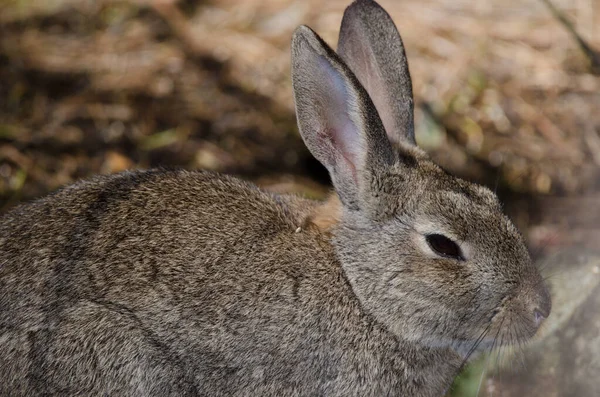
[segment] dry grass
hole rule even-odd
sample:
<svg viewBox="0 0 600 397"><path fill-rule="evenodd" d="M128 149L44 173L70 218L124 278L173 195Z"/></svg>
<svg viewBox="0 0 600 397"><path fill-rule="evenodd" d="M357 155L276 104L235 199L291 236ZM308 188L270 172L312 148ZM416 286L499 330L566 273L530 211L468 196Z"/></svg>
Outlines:
<svg viewBox="0 0 600 397"><path fill-rule="evenodd" d="M269 174L313 175L313 167L295 132L289 75L289 39L294 28L301 23L309 24L334 46L346 1L286 0L215 0L201 3L164 0L130 1L14 0L0 4L0 99L0 193L5 203L30 198L93 172L113 172L132 166L174 165L206 168L255 176ZM585 191L596 186L600 157L600 77L593 74L587 58L569 32L557 21L542 0L481 0L476 3L465 0L381 0L401 30L407 48L417 101L418 141L446 167L466 177L493 184L497 181L515 190L539 193ZM600 7L591 0L561 1L554 2L591 46L600 49Z"/></svg>

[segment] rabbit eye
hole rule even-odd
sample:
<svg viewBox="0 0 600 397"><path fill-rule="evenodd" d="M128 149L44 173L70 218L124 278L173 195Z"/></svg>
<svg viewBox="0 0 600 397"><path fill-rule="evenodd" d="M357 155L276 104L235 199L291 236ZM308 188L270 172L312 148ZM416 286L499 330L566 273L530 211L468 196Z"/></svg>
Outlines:
<svg viewBox="0 0 600 397"><path fill-rule="evenodd" d="M465 260L459 247L455 242L448 238L442 235L438 234L430 234L426 236L426 240L429 245L434 252L441 256L446 257L453 258L459 260Z"/></svg>

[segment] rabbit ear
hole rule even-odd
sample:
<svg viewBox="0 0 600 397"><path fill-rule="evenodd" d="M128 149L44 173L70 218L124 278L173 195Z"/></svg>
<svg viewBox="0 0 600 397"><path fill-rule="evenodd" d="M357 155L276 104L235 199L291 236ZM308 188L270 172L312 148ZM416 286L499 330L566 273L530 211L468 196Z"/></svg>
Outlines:
<svg viewBox="0 0 600 397"><path fill-rule="evenodd" d="M376 110L368 95L351 71L331 48L314 32L306 26L300 26L294 33L292 41L292 78L295 102L299 128L304 141L311 152L329 171L334 185L343 203L348 207L355 209L360 208L361 195L368 191L372 175L378 168L387 167L394 161L394 154Z"/></svg>
<svg viewBox="0 0 600 397"><path fill-rule="evenodd" d="M390 140L395 142L416 145L414 134L414 111L412 85L407 61L403 44L400 35L389 14L373 0L357 0L346 8L342 21L337 52L350 68L367 91L379 113Z"/></svg>

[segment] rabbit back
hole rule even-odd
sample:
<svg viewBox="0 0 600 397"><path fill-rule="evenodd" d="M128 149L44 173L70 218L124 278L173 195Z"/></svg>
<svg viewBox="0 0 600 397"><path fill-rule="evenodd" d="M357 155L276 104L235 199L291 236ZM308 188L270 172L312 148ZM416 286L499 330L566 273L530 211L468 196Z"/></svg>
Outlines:
<svg viewBox="0 0 600 397"><path fill-rule="evenodd" d="M400 349L393 338L365 318L324 235L312 228L295 233L300 220L315 204L293 197L271 195L239 180L204 172L148 171L101 177L72 186L8 214L2 223L0 246L0 349L3 353L0 377L9 381L0 386L0 395L21 393L139 395L234 395L238 392L271 395L296 392L352 395L359 390L349 375L359 354L363 365L379 368L388 388L399 382L392 367L381 368L381 352Z"/></svg>

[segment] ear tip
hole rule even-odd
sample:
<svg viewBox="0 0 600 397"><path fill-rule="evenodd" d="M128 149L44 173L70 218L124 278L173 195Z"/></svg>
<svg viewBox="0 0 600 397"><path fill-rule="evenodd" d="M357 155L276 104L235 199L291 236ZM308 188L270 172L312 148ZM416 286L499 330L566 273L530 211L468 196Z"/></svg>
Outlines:
<svg viewBox="0 0 600 397"><path fill-rule="evenodd" d="M311 28L306 25L299 25L294 31L292 37L292 47L295 48L303 41L310 43L314 43L317 39L317 35Z"/></svg>
<svg viewBox="0 0 600 397"><path fill-rule="evenodd" d="M365 26L367 30L371 30L367 27L372 24L380 24L383 22L388 24L393 22L388 12L374 0L356 0L348 6L344 12L342 20L342 30L347 25L358 23Z"/></svg>
<svg viewBox="0 0 600 397"><path fill-rule="evenodd" d="M300 25L295 30L292 37L292 41L291 45L292 49L292 57L294 58L302 53L306 54L306 51L323 56L329 59L332 58L333 50L330 50L327 44L322 40L318 34L309 27L305 25Z"/></svg>
<svg viewBox="0 0 600 397"><path fill-rule="evenodd" d="M363 12L368 11L379 11L384 9L375 1L373 0L355 0L346 8L345 13Z"/></svg>
<svg viewBox="0 0 600 397"><path fill-rule="evenodd" d="M314 34L314 32L311 28L304 24L303 24L301 25L300 25L295 29L293 33L293 37L306 35L309 34Z"/></svg>
<svg viewBox="0 0 600 397"><path fill-rule="evenodd" d="M291 43L292 55L293 57L304 51L307 46L313 50L317 47L316 42L318 42L317 35L311 28L305 25L300 25L294 30Z"/></svg>

